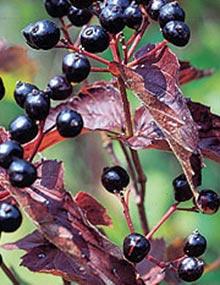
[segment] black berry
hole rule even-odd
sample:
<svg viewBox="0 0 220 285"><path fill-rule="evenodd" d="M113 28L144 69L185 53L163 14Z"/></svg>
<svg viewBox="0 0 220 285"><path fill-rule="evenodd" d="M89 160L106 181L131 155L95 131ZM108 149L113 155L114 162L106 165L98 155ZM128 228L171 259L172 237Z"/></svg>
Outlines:
<svg viewBox="0 0 220 285"><path fill-rule="evenodd" d="M71 0L71 3L76 7L81 9L86 8L87 8L92 5L93 1L94 0Z"/></svg>
<svg viewBox="0 0 220 285"><path fill-rule="evenodd" d="M83 30L81 35L80 40L82 47L87 51L93 53L97 53L102 52L108 48L110 40L108 33L105 30L105 29L100 26L96 25L91 25Z"/></svg>
<svg viewBox="0 0 220 285"><path fill-rule="evenodd" d="M60 36L60 31L56 24L53 22L49 20L42 20L32 24L28 25L23 31L23 34L27 42L27 44L31 46L32 48L39 49L47 50L52 48L59 42Z"/></svg>
<svg viewBox="0 0 220 285"><path fill-rule="evenodd" d="M73 110L69 109L65 109L59 113L57 117L56 122L57 129L60 135L64 137L74 137L78 135L79 135L83 128L83 120L80 114L77 112Z"/></svg>
<svg viewBox="0 0 220 285"><path fill-rule="evenodd" d="M1 254L0 255L0 266L2 266L3 260L3 258Z"/></svg>
<svg viewBox="0 0 220 285"><path fill-rule="evenodd" d="M119 166L115 166L111 167L108 167L103 169L103 172L101 178L102 183L106 190L112 193L122 191L123 189L124 188L128 186L130 180L127 171L123 168Z"/></svg>
<svg viewBox="0 0 220 285"><path fill-rule="evenodd" d="M1 77L0 78L0 100L2 100L5 95L5 89L3 81Z"/></svg>
<svg viewBox="0 0 220 285"><path fill-rule="evenodd" d="M178 274L180 279L187 282L191 282L195 281L201 277L204 271L204 263L203 261L193 257L186 257L188 258L184 258L180 263L178 267Z"/></svg>
<svg viewBox="0 0 220 285"><path fill-rule="evenodd" d="M26 143L30 141L36 137L38 133L38 128L36 124L32 119L25 115L20 115L14 120L10 123L9 128L9 132L11 136L11 139L16 141L22 144Z"/></svg>
<svg viewBox="0 0 220 285"><path fill-rule="evenodd" d="M168 22L176 20L184 22L185 18L185 13L183 9L182 9L177 1L175 1L167 4L162 7L161 8L159 12L159 23L161 27L164 27Z"/></svg>
<svg viewBox="0 0 220 285"><path fill-rule="evenodd" d="M125 9L130 5L131 1L132 0L107 0L106 2L106 6L110 6L108 7L115 6L120 6L123 10Z"/></svg>
<svg viewBox="0 0 220 285"><path fill-rule="evenodd" d="M25 110L29 117L35 120L44 120L48 116L50 108L50 100L48 96L43 92L38 90L35 90L31 92L33 93L28 94L26 99L24 105Z"/></svg>
<svg viewBox="0 0 220 285"><path fill-rule="evenodd" d="M173 180L173 184L175 200L179 202L181 202L189 200L193 197L193 194L188 183L186 178L184 174L181 174Z"/></svg>
<svg viewBox="0 0 220 285"><path fill-rule="evenodd" d="M89 61L84 55L77 53L70 53L66 55L65 55L63 59L62 68L65 75L69 82L80 82L87 78L90 72L91 66Z"/></svg>
<svg viewBox="0 0 220 285"><path fill-rule="evenodd" d="M212 190L206 189L200 192L198 197L196 201L196 204L201 211L202 212L205 214L209 214L210 215L215 213L218 211L220 204L220 198L218 194Z"/></svg>
<svg viewBox="0 0 220 285"><path fill-rule="evenodd" d="M123 252L126 259L132 262L137 263L143 260L145 257L149 252L151 247L150 243L143 235L136 233L131 233L124 239L123 248Z"/></svg>
<svg viewBox="0 0 220 285"><path fill-rule="evenodd" d="M99 16L99 19L102 26L103 27L109 32L113 34L116 34L123 30L123 29L125 26L124 15L124 11L121 6L111 5L113 6L107 6L104 8Z"/></svg>
<svg viewBox="0 0 220 285"><path fill-rule="evenodd" d="M70 2L67 0L44 0L44 4L47 12L51 17L62 17L67 15L69 7L70 7Z"/></svg>
<svg viewBox="0 0 220 285"><path fill-rule="evenodd" d="M130 28L134 29L138 29L140 26L142 22L143 18L142 13L140 9L137 4L134 3L136 2L132 2L130 6L126 9L124 14L125 20L125 24Z"/></svg>
<svg viewBox="0 0 220 285"><path fill-rule="evenodd" d="M167 4L168 1L166 0L151 0L148 5L147 7L147 11L149 15L153 20L157 21L159 16L159 13L162 7L166 4Z"/></svg>
<svg viewBox="0 0 220 285"><path fill-rule="evenodd" d="M13 141L9 140L1 144L0 145L0 166L7 169L8 168L15 157L19 158L23 158L23 154L24 152L22 147L15 141Z"/></svg>
<svg viewBox="0 0 220 285"><path fill-rule="evenodd" d="M198 257L202 255L205 251L207 246L207 242L204 236L202 236L198 231L194 231L190 236L189 235L185 243L184 248L184 253L189 256L192 257Z"/></svg>
<svg viewBox="0 0 220 285"><path fill-rule="evenodd" d="M14 92L14 97L16 102L19 106L23 108L24 107L24 103L28 94L32 92L34 90L39 90L35 85L28 83L19 81L16 85Z"/></svg>
<svg viewBox="0 0 220 285"><path fill-rule="evenodd" d="M4 202L0 203L0 231L7 232L9 233L12 232L16 231L21 225L22 221L22 216L20 210L14 205L9 204Z"/></svg>
<svg viewBox="0 0 220 285"><path fill-rule="evenodd" d="M35 181L37 178L37 172L35 166L29 162L25 160L21 159L14 159L13 161L8 168L9 180L13 187L14 186L20 188L28 187L32 185Z"/></svg>
<svg viewBox="0 0 220 285"><path fill-rule="evenodd" d="M68 12L68 18L73 25L79 27L80 27L88 23L92 17L92 14L89 9L80 9L73 6L71 6Z"/></svg>
<svg viewBox="0 0 220 285"><path fill-rule="evenodd" d="M68 81L64 75L58 75L54 77L49 81L48 86L46 91L52 100L63 100L69 97L72 93L72 86Z"/></svg>
<svg viewBox="0 0 220 285"><path fill-rule="evenodd" d="M164 38L173 44L180 47L185 46L187 45L190 39L190 30L188 26L184 22L180 21L170 21L163 27L162 31Z"/></svg>

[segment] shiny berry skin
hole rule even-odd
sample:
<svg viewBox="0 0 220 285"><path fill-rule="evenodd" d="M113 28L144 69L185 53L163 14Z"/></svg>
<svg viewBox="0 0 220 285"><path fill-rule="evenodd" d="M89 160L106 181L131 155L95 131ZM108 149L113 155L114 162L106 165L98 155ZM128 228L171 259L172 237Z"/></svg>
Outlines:
<svg viewBox="0 0 220 285"><path fill-rule="evenodd" d="M115 6L120 6L123 10L125 9L130 5L131 1L132 0L110 0L106 1L106 6L110 6L108 7Z"/></svg>
<svg viewBox="0 0 220 285"><path fill-rule="evenodd" d="M19 106L23 108L24 107L24 103L28 94L32 92L34 90L39 90L35 85L28 83L19 81L16 85L14 92L14 97L16 102Z"/></svg>
<svg viewBox="0 0 220 285"><path fill-rule="evenodd" d="M167 4L168 1L166 0L151 0L148 5L147 8L148 15L154 20L157 21L159 16L160 9L166 4Z"/></svg>
<svg viewBox="0 0 220 285"><path fill-rule="evenodd" d="M212 190L206 189L201 191L200 191L199 195L196 201L196 204L202 213L211 215L217 212L219 208L220 204L220 196L215 192Z"/></svg>
<svg viewBox="0 0 220 285"><path fill-rule="evenodd" d="M132 2L130 6L126 9L124 13L125 21L126 26L133 29L138 29L140 26L142 22L143 18L142 13L140 9L137 4L133 4L136 2Z"/></svg>
<svg viewBox="0 0 220 285"><path fill-rule="evenodd" d="M102 26L105 29L109 32L113 34L116 34L120 32L124 29L125 25L124 18L124 11L121 6L111 5L113 6L106 6L106 7L102 9L102 11L99 16L99 19Z"/></svg>
<svg viewBox="0 0 220 285"><path fill-rule="evenodd" d="M177 202L181 202L189 200L193 197L193 194L188 183L186 178L184 174L182 174L180 175L174 179L172 183L173 185L175 199Z"/></svg>
<svg viewBox="0 0 220 285"><path fill-rule="evenodd" d="M198 280L202 275L204 271L204 262L194 257L186 257L188 258L184 258L180 263L178 267L178 274L180 279L187 282L192 282Z"/></svg>
<svg viewBox="0 0 220 285"><path fill-rule="evenodd" d="M115 166L111 167L107 167L103 169L103 172L101 178L102 184L106 190L112 193L119 192L123 190L123 188L127 187L130 181L129 175L125 169L119 166Z"/></svg>
<svg viewBox="0 0 220 285"><path fill-rule="evenodd" d="M197 231L195 231L187 238L184 247L184 253L189 256L192 257L198 257L202 255L205 251L207 246L207 242L204 236L203 236Z"/></svg>
<svg viewBox="0 0 220 285"><path fill-rule="evenodd" d="M185 20L185 13L183 9L182 9L177 1L175 1L167 4L162 7L161 8L159 12L159 18L158 18L160 26L163 27L169 22L175 20L184 22Z"/></svg>
<svg viewBox="0 0 220 285"><path fill-rule="evenodd" d="M25 110L29 117L33 119L34 120L45 120L49 113L50 107L50 100L48 96L43 92L42 91L34 90L32 93L28 94L26 99L24 105Z"/></svg>
<svg viewBox="0 0 220 285"><path fill-rule="evenodd" d="M21 226L22 220L22 216L20 211L17 207L17 206L3 202L1 203L0 204L0 231L10 233L15 231Z"/></svg>
<svg viewBox="0 0 220 285"><path fill-rule="evenodd" d="M47 12L51 17L62 17L67 15L68 14L68 10L70 6L70 2L67 0L44 0L44 5Z"/></svg>
<svg viewBox="0 0 220 285"><path fill-rule="evenodd" d="M24 152L22 146L21 148L20 144L15 141L13 141L9 140L1 144L0 145L0 166L7 169L8 168L15 157L19 158L23 158L23 156Z"/></svg>
<svg viewBox="0 0 220 285"><path fill-rule="evenodd" d="M94 0L70 0L73 5L74 6L81 9L86 8L87 8L92 5L93 1Z"/></svg>
<svg viewBox="0 0 220 285"><path fill-rule="evenodd" d="M26 143L30 141L36 137L38 133L38 128L36 124L32 119L25 115L20 115L10 123L9 128L9 132L11 136L11 139L16 141L22 144Z"/></svg>
<svg viewBox="0 0 220 285"><path fill-rule="evenodd" d="M78 83L86 79L88 76L90 72L91 66L89 60L84 55L77 53L70 53L66 55L63 57L62 69L66 77L69 82L78 82Z"/></svg>
<svg viewBox="0 0 220 285"><path fill-rule="evenodd" d="M123 251L125 258L131 262L137 263L143 260L149 252L151 247L150 243L143 235L136 233L131 233L124 239L123 246Z"/></svg>
<svg viewBox="0 0 220 285"><path fill-rule="evenodd" d="M92 13L87 9L80 9L73 6L71 6L68 12L68 15L67 15L70 22L75 26L80 27L87 24L91 19L92 17Z"/></svg>
<svg viewBox="0 0 220 285"><path fill-rule="evenodd" d="M80 39L81 44L84 49L89 52L94 53L99 53L105 51L108 47L110 42L110 38L108 34L105 29L100 26L96 25L90 25L90 26L84 29L81 34Z"/></svg>
<svg viewBox="0 0 220 285"><path fill-rule="evenodd" d="M190 30L188 26L184 22L180 21L170 21L163 27L162 31L164 38L170 42L171 43L177 46L182 47L187 45L190 39Z"/></svg>
<svg viewBox="0 0 220 285"><path fill-rule="evenodd" d="M5 89L3 81L1 77L0 78L0 100L2 100L5 95Z"/></svg>
<svg viewBox="0 0 220 285"><path fill-rule="evenodd" d="M83 120L81 115L77 112L73 110L69 109L65 109L58 114L56 121L56 126L58 131L61 136L69 138L71 137L75 137L80 134L83 128Z"/></svg>
<svg viewBox="0 0 220 285"><path fill-rule="evenodd" d="M20 188L28 187L32 185L35 181L37 178L37 171L34 165L27 161L22 159L17 159L16 157L10 165L8 169L9 180L12 185L12 186Z"/></svg>
<svg viewBox="0 0 220 285"><path fill-rule="evenodd" d="M51 99L56 100L63 100L67 98L72 94L72 90L73 90L72 86L68 81L64 75L58 75L56 76L55 76L49 81L48 86L46 91Z"/></svg>
<svg viewBox="0 0 220 285"><path fill-rule="evenodd" d="M33 48L38 49L48 50L52 48L59 42L60 38L60 30L57 25L53 22L49 20L42 20L32 24L28 25L22 32L26 40L28 45L29 45Z"/></svg>

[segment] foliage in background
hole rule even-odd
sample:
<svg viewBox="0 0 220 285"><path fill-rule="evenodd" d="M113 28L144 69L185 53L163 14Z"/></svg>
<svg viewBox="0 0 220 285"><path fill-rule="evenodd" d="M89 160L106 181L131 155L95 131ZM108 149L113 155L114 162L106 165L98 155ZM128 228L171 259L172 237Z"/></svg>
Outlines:
<svg viewBox="0 0 220 285"><path fill-rule="evenodd" d="M215 74L210 78L191 83L183 88L185 96L189 96L195 101L200 101L212 107L213 112L220 114L220 105L218 99L220 88L219 82L220 70L220 55L218 51L220 44L220 40L217 36L219 27L218 10L220 6L217 2L203 1L183 1L183 5L187 11L189 24L192 28L193 35L191 44L182 51L175 49L181 59L189 59L200 68L215 68ZM128 233L126 225L119 223L122 219L120 206L115 203L114 198L110 198L108 194L103 193L98 183L102 168L107 160L104 154L99 154L100 142L95 139L93 135L89 135L89 139L82 137L73 142L65 142L44 153L45 157L56 158L64 161L66 170L65 184L73 193L86 189L90 189L108 209L113 220L113 227L105 230L111 238L120 246L124 236ZM148 177L146 207L151 226L155 224L171 203L172 197L171 181L181 171L175 158L171 154L150 150L141 152L141 159L143 163L145 172ZM6 38L12 44L23 44L20 30L31 21L45 17L42 1L15 0L7 1L2 0L0 14L0 32L1 38ZM163 236L171 241L175 238L187 236L196 226L207 238L209 242L209 253L206 257L207 261L213 260L220 255L218 244L219 236L217 230L220 220L219 216L188 215L179 213L175 216L159 231L158 236ZM48 80L59 70L63 52L55 52L47 53L29 51L30 56L37 62L38 70L37 75L32 81L44 88ZM12 97L12 92L16 81L21 79L21 72L4 73L0 72L6 80L8 93L5 101L1 103L0 122L6 126L11 119L21 111L15 107ZM23 268L18 268L20 252L7 253L6 260L19 274L24 280L34 285L44 282L50 284L62 284L59 279L32 273ZM204 170L203 186L219 190L219 165L213 162L206 161L207 166ZM32 230L32 225L27 219L21 229L14 234L2 236L2 241L7 242L16 240ZM220 272L215 272L204 276L198 284L205 285L210 284L217 285L220 278ZM162 39L158 31L158 26L155 25L143 40L143 42L155 42ZM138 220L136 210L132 209L134 221ZM6 285L7 281L0 271L0 279ZM22 74L22 79L29 80L29 75ZM79 179L83 173L84 180ZM134 106L137 103L132 98ZM119 155L122 162L124 157ZM140 227L138 222L134 225ZM158 195L160 199L158 206Z"/></svg>

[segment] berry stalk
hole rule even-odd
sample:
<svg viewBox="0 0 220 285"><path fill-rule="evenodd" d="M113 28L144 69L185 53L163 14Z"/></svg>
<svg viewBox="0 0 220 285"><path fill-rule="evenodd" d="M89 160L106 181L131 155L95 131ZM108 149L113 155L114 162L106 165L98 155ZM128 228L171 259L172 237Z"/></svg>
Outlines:
<svg viewBox="0 0 220 285"><path fill-rule="evenodd" d="M16 277L13 271L5 264L3 260L1 262L1 268L5 275L9 278L13 285L20 285L20 284L16 278Z"/></svg>
<svg viewBox="0 0 220 285"><path fill-rule="evenodd" d="M173 204L163 216L156 226L153 227L153 228L146 236L147 239L151 239L156 232L170 217L173 213L177 211L177 205L180 203L176 203L174 204Z"/></svg>
<svg viewBox="0 0 220 285"><path fill-rule="evenodd" d="M41 121L43 122L40 122L39 129L39 134L38 139L33 149L33 151L29 159L30 162L32 162L39 149L42 142L45 134L44 135L43 128L44 130L45 121Z"/></svg>
<svg viewBox="0 0 220 285"><path fill-rule="evenodd" d="M129 229L132 234L135 230L134 231L134 227L131 217L129 207L129 193L130 195L129 191L127 194L127 198L125 201L125 198L123 194L119 198L121 202L123 209L123 213L127 223Z"/></svg>

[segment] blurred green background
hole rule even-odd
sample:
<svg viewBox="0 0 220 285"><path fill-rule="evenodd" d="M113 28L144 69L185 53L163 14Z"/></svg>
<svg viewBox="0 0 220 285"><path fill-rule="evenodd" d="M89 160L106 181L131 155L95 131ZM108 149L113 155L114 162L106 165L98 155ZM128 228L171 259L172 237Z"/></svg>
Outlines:
<svg viewBox="0 0 220 285"><path fill-rule="evenodd" d="M219 99L220 93L220 39L219 35L220 23L219 13L220 1L195 0L181 2L186 11L187 19L192 31L192 41L185 49L177 49L172 47L181 59L189 60L195 65L201 68L215 68L214 76L183 86L184 95L194 100L199 101L212 107L213 112L220 114L220 103ZM81 191L88 191L96 196L108 209L114 221L113 227L106 230L110 238L120 246L123 238L128 232L126 225L123 221L121 208L110 194L104 192L99 183L99 179L102 167L111 162L102 148L101 142L96 135L92 134L62 143L43 153L45 157L63 160L66 168L65 177L66 187L74 193ZM171 185L173 178L181 172L179 165L173 155L156 151L140 151L140 155L148 180L147 187L146 208L150 225L153 227L173 201L172 189ZM208 251L205 257L205 261L210 262L220 256L220 249L219 244L220 238L219 227L220 215L206 216L201 214L179 213L173 216L158 232L157 236L163 236L169 244L176 237L184 237L191 233L196 227L208 238ZM6 40L11 44L20 44L25 46L21 33L22 28L32 21L47 17L44 9L42 0L0 0L0 38ZM61 72L61 62L63 52L59 51L42 52L29 49L29 56L36 61L38 70L33 82L41 88L45 87L48 81L52 76ZM1 125L6 126L18 114L22 112L14 103L12 93L17 80L29 80L29 75L18 72L0 74L6 82L7 96L0 104L1 108L0 117ZM62 279L43 274L35 274L19 266L19 258L22 254L22 251L9 252L1 250L7 264L13 267L22 279L21 284L42 285L49 284L58 285L62 284ZM220 181L219 164L205 160L206 166L203 171L203 186L220 191L219 185ZM14 234L2 234L1 243L15 241L33 230L33 225L26 217L23 226ZM208 285L215 285L220 284L220 270L205 275L195 284ZM156 42L162 40L158 25L154 24L141 43ZM132 206L132 215L137 231L141 231L135 206ZM10 285L10 283L0 269L0 285ZM117 155L124 164L124 158L116 144ZM135 205L132 197L131 204Z"/></svg>

